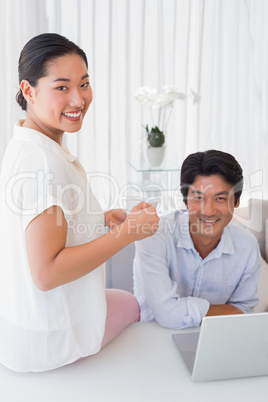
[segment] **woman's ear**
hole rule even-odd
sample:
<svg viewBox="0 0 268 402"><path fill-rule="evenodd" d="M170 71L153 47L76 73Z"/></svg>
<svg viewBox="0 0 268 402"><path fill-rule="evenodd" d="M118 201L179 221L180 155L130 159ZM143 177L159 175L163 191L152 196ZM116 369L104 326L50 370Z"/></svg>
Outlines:
<svg viewBox="0 0 268 402"><path fill-rule="evenodd" d="M33 92L33 88L27 80L22 80L20 84L20 87L24 97L26 99L27 103L33 104L34 103Z"/></svg>

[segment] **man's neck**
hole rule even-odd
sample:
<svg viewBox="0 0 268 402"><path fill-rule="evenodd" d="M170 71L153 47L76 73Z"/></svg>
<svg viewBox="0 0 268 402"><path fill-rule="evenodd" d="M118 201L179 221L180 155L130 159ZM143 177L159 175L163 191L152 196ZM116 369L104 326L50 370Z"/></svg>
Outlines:
<svg viewBox="0 0 268 402"><path fill-rule="evenodd" d="M202 235L196 234L191 234L191 237L193 241L195 249L197 250L202 259L205 259L217 246L219 242L221 237L217 238L210 238L212 239L206 238L204 239Z"/></svg>

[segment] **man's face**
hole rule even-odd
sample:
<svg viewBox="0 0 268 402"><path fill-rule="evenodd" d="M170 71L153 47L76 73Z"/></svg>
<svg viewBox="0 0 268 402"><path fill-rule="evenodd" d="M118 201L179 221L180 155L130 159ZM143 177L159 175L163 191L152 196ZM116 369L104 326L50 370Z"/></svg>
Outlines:
<svg viewBox="0 0 268 402"><path fill-rule="evenodd" d="M195 180L188 190L187 200L187 204L189 215L190 233L195 242L215 239L215 243L219 241L224 228L232 219L234 208L239 206L239 199L236 205L233 190L233 186L225 181L220 175L213 175L209 176L197 176Z"/></svg>

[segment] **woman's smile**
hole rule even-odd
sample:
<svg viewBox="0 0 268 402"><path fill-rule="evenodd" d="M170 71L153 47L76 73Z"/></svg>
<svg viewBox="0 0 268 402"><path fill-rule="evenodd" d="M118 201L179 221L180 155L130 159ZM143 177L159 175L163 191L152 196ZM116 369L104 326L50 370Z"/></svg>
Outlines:
<svg viewBox="0 0 268 402"><path fill-rule="evenodd" d="M76 112L64 112L61 114L69 120L72 121L79 121L82 116L82 110L84 109L82 109Z"/></svg>

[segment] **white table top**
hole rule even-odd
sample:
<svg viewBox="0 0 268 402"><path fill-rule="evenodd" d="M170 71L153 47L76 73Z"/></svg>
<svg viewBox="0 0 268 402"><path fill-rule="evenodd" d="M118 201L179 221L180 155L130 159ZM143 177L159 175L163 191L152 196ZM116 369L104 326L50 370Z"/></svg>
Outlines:
<svg viewBox="0 0 268 402"><path fill-rule="evenodd" d="M97 354L59 369L41 373L31 373L21 374L13 372L0 365L1 400L7 402L72 402L76 401L83 402L154 402L181 401L216 402L237 401L250 402L254 401L262 402L267 401L268 387L268 376L240 379L204 382L192 382L178 351L171 337L172 333L181 332L160 327L157 323L135 323L126 328L121 334Z"/></svg>

